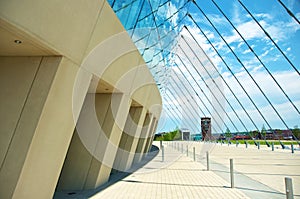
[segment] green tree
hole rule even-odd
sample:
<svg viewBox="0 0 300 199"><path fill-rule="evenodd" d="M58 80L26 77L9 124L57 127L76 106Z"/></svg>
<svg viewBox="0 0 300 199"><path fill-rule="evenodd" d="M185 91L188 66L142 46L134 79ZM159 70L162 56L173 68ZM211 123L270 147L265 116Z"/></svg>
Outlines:
<svg viewBox="0 0 300 199"><path fill-rule="evenodd" d="M177 140L181 139L180 131L177 127L174 131L170 132L172 139L173 140Z"/></svg>
<svg viewBox="0 0 300 199"><path fill-rule="evenodd" d="M156 138L155 140L158 141L162 140L165 141L171 141L175 139L179 139L180 137L179 129L177 127L176 129L170 132L165 133L161 135L162 136Z"/></svg>
<svg viewBox="0 0 300 199"><path fill-rule="evenodd" d="M297 124L296 126L295 124L294 129L292 129L292 132L294 136L298 139L300 139L300 129L299 129Z"/></svg>
<svg viewBox="0 0 300 199"><path fill-rule="evenodd" d="M170 133L167 133L163 135L163 140L166 141L171 141L172 139L172 137Z"/></svg>
<svg viewBox="0 0 300 199"><path fill-rule="evenodd" d="M262 135L265 140L266 138L266 132L267 134L266 129L264 125L262 126L261 135Z"/></svg>
<svg viewBox="0 0 300 199"><path fill-rule="evenodd" d="M225 136L227 139L231 138L232 135L228 127L225 132Z"/></svg>

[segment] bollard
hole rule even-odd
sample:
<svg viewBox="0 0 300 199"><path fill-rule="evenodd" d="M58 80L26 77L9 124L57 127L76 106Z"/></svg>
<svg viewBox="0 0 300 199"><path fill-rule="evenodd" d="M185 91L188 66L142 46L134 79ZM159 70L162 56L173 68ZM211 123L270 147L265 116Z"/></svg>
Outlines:
<svg viewBox="0 0 300 199"><path fill-rule="evenodd" d="M272 147L272 151L274 151L274 143L273 141L271 145Z"/></svg>
<svg viewBox="0 0 300 199"><path fill-rule="evenodd" d="M183 154L183 144L181 144L181 150Z"/></svg>
<svg viewBox="0 0 300 199"><path fill-rule="evenodd" d="M206 154L207 164L207 171L211 170L210 169L209 164L209 152L207 150Z"/></svg>
<svg viewBox="0 0 300 199"><path fill-rule="evenodd" d="M294 146L295 145L291 144L291 152L294 153Z"/></svg>
<svg viewBox="0 0 300 199"><path fill-rule="evenodd" d="M246 140L245 145L247 149L248 147L248 142Z"/></svg>
<svg viewBox="0 0 300 199"><path fill-rule="evenodd" d="M193 157L194 161L196 161L195 148L194 146L193 148Z"/></svg>
<svg viewBox="0 0 300 199"><path fill-rule="evenodd" d="M257 145L258 149L260 149L260 142L258 142Z"/></svg>
<svg viewBox="0 0 300 199"><path fill-rule="evenodd" d="M163 145L161 149L162 151L162 162L164 162L164 147Z"/></svg>
<svg viewBox="0 0 300 199"><path fill-rule="evenodd" d="M236 141L236 147L238 147L239 143L240 142Z"/></svg>
<svg viewBox="0 0 300 199"><path fill-rule="evenodd" d="M286 199L292 199L294 198L293 191L292 179L291 178L285 177L285 185L286 195Z"/></svg>
<svg viewBox="0 0 300 199"><path fill-rule="evenodd" d="M231 184L231 188L234 188L234 180L233 165L233 159L230 159L230 176Z"/></svg>
<svg viewBox="0 0 300 199"><path fill-rule="evenodd" d="M188 144L186 147L186 154L188 157Z"/></svg>
<svg viewBox="0 0 300 199"><path fill-rule="evenodd" d="M162 140L160 140L160 148L161 150L163 145L162 144Z"/></svg>

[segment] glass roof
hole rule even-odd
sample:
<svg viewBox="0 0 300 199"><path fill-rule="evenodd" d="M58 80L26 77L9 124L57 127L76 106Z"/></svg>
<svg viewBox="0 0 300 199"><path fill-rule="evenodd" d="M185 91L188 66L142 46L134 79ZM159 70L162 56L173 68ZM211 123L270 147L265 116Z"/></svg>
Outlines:
<svg viewBox="0 0 300 199"><path fill-rule="evenodd" d="M224 1L220 0L198 0L194 1L180 0L108 0L108 1L140 52L154 77L163 98L163 111L158 131L165 131L172 130L176 127L189 129L193 133L201 133L200 117L212 117L212 133L223 133L228 129L232 132L248 132L252 130L259 130L264 126L268 129L290 129L300 124L300 44L300 2L296 0L275 0L271 1L249 0Z"/></svg>

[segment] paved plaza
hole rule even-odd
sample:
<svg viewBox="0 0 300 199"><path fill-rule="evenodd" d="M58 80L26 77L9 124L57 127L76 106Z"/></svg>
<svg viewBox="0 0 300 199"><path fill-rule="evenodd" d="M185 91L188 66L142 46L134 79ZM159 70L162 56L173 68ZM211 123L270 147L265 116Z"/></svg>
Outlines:
<svg viewBox="0 0 300 199"><path fill-rule="evenodd" d="M262 147L259 150L253 146L246 148L242 145L237 146L233 145L230 146L210 143L188 142L164 142L164 161L162 162L162 150L151 160L140 168L133 168L126 177L95 190L80 192L66 192L56 193L56 198L150 198L229 198L285 198L284 181L284 177L291 177L293 181L294 193L295 198L300 198L300 176L299 172L300 164L300 152L297 151L293 154L288 151L275 148L275 152L270 149ZM230 188L229 158L234 160L234 170L235 172L234 181L235 188ZM209 151L210 166L210 170L207 172L206 157L206 151ZM194 162L193 147L196 153ZM153 143L160 147L158 142Z"/></svg>

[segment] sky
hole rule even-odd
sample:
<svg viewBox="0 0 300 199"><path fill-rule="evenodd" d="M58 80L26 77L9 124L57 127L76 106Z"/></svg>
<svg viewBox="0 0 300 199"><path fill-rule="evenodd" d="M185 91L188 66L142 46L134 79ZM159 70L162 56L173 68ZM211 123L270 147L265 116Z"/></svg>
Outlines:
<svg viewBox="0 0 300 199"><path fill-rule="evenodd" d="M229 1L217 0L196 0L196 4L192 2L188 4L181 0L173 0L169 2L161 0L161 7L157 1L150 1L152 5L142 4L149 1L136 0L130 1L130 5L120 1L118 7L125 7L116 13L136 44L154 77L160 89L163 100L163 111L158 125L157 132L173 130L178 127L190 129L192 133L200 133L200 118L204 116L212 117L213 133L222 133L228 128L233 132L241 132L259 129L264 125L267 129L286 128L292 128L296 125L300 126L300 77L296 70L300 71L300 24L294 20L277 0L242 0L240 4L238 0ZM300 0L281 0L284 5L300 20ZM262 28L269 34L272 39L268 38ZM250 11L251 15L245 10L242 4ZM137 12L143 5L142 13ZM188 11L191 17L185 16ZM282 51L286 59L278 49Z"/></svg>
<svg viewBox="0 0 300 199"><path fill-rule="evenodd" d="M299 76L268 37L251 17L243 8L238 1L215 1L229 19L254 51L261 61L277 81L279 86L275 82L238 34L223 15L211 1L205 0L196 2L239 58L244 66L252 76L266 96L265 98L262 93L242 66L237 60L218 34L195 5L191 4L188 9L191 15L213 44L229 66L257 107L265 119L264 120L238 83L208 42L193 21L186 21L185 24L199 43L230 87L234 89L235 94L247 111L249 115L254 122L254 125L223 81L218 81L221 89L217 89L212 86L212 90L220 102L214 102L214 97L210 95L210 90L206 90L216 110L214 111L210 105L211 115L207 113L208 116L213 116L214 120L213 124L219 123L222 128L215 127L215 132L225 131L226 126L221 124L223 120L231 131L242 131L260 129L263 125L270 128L280 128L285 129L286 125L290 128L300 124L300 119L299 114L291 104L279 87L280 86L298 109L300 108L300 80ZM285 54L295 67L299 71L300 59L300 25L291 17L287 13L281 5L276 0L258 1L248 1L244 0L242 2ZM182 122L178 127L174 122L166 118L175 117L167 113L163 113L162 120L158 127L158 131L165 131L172 130L177 127L182 128L188 128L193 125L190 121L192 117L193 121L199 124L200 118L191 112L193 111L188 111L191 117L185 116L183 109L179 104L184 105L183 102L178 102L168 98L165 103L179 107L182 110L177 112ZM299 20L300 16L300 5L299 1L282 1L295 15ZM188 32L184 29L181 33L189 42L195 52L197 50L197 46ZM191 82L192 78L188 74L187 69L177 60L177 65L172 68L177 74L181 74L178 66L182 69ZM201 102L195 103L194 107L201 116L201 113L197 108L200 106L203 110L211 104L202 96L204 103L201 107ZM182 39L178 42L189 57L195 57ZM206 88L205 81L198 77L198 83L202 88ZM209 84L209 78L201 68L197 68ZM184 97L188 95L178 94L177 98L185 102L189 100ZM234 112L224 98L222 101L222 95L221 90L233 107ZM186 56L180 49L176 52L184 59ZM210 74L217 73L209 65L207 68L211 68ZM172 81L171 88L176 88L176 83ZM194 75L193 67L187 67ZM274 107L280 116L280 118L270 104L270 102ZM236 116L237 114L245 125L243 125ZM236 127L230 123L229 116ZM197 131L199 128L191 129L191 131ZM199 94L202 94L200 90L196 89ZM192 84L197 88L196 82ZM195 62L195 67L200 64ZM214 80L218 80L217 74ZM218 115L213 112L220 112ZM281 121L281 117L285 124Z"/></svg>

